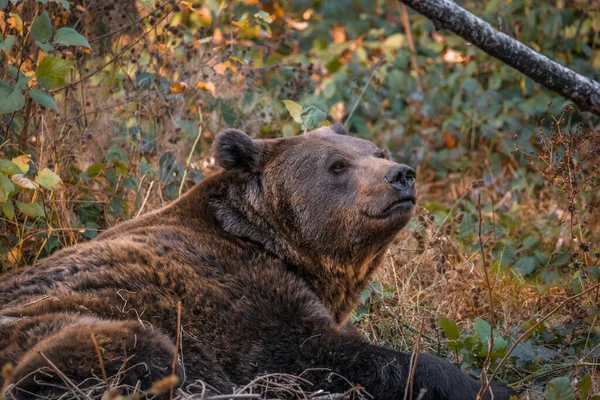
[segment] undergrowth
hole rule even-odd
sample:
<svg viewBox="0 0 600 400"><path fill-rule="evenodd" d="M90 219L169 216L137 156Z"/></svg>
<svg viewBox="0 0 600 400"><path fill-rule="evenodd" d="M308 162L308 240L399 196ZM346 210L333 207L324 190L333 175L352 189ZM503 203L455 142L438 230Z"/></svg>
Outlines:
<svg viewBox="0 0 600 400"><path fill-rule="evenodd" d="M403 9L395 2L363 0L333 2L169 1L84 2L77 0L0 0L0 270L26 267L61 248L94 238L102 229L165 205L216 170L209 149L215 135L225 127L236 127L262 138L294 135L312 127L344 120L354 134L375 141L395 160L417 167L420 211L394 243L376 279L363 294L361 305L352 318L370 340L404 350L416 348L446 357L471 374L505 379L527 399L600 398L599 262L600 258L600 137L597 118L575 110L538 85L449 34L435 30L432 22L410 12L410 26L402 24ZM600 9L592 2L547 4L543 1L465 2L465 6L530 46L595 79L600 65ZM264 377L237 394L258 395L264 387L277 388L293 397L319 398L295 391L294 376ZM182 399L203 391L201 383L177 393Z"/></svg>

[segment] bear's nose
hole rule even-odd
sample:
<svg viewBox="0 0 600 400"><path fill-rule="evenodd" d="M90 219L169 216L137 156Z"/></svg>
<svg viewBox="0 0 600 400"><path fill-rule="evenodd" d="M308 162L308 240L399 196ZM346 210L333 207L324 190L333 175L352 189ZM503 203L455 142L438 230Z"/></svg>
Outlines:
<svg viewBox="0 0 600 400"><path fill-rule="evenodd" d="M409 188L413 188L415 183L416 173L412 168L408 166L403 164L399 164L391 168L386 174L384 178L385 182L392 185L392 186L397 185L407 186Z"/></svg>

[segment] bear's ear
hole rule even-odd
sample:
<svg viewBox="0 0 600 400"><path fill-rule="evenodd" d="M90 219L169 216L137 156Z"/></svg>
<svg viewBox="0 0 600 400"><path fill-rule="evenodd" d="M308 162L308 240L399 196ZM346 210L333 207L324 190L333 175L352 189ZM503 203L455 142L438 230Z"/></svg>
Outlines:
<svg viewBox="0 0 600 400"><path fill-rule="evenodd" d="M217 163L226 170L238 169L239 170L250 171L255 170L258 166L258 162L262 151L263 145L260 141L251 139L247 134L242 131L235 129L227 129L216 137L214 145L214 152Z"/></svg>
<svg viewBox="0 0 600 400"><path fill-rule="evenodd" d="M349 134L347 130L342 123L336 123L330 126L331 131L332 129L336 134L343 135L347 135Z"/></svg>

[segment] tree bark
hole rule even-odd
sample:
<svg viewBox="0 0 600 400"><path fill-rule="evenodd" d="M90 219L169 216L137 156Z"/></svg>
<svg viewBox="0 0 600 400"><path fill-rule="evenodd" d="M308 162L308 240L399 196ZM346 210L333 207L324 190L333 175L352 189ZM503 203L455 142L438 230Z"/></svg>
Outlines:
<svg viewBox="0 0 600 400"><path fill-rule="evenodd" d="M572 101L582 110L589 111L600 117L600 83L579 74L538 53L510 36L496 30L488 23L477 17L450 0L398 0L428 18L441 27L450 31L460 36L491 56L500 60L549 89Z"/></svg>

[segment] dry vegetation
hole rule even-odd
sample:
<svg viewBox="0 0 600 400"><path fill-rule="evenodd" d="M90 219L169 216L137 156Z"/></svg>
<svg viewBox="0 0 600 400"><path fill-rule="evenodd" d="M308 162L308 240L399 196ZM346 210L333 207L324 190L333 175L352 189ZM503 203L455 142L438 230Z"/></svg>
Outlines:
<svg viewBox="0 0 600 400"><path fill-rule="evenodd" d="M566 377L578 399L597 399L600 393L600 270L600 132L597 119L567 107L559 99L453 37L433 30L431 23L411 13L413 40L403 33L400 10L393 1L355 1L339 21L332 5L250 1L230 2L209 1L71 2L67 11L62 1L38 2L33 0L12 2L0 8L0 31L4 45L10 35L17 41L10 49L1 48L0 79L14 89L22 76L34 78L19 89L25 94L23 106L0 113L0 160L15 160L21 171L10 170L8 164L0 164L0 192L0 262L2 270L25 267L60 248L93 238L100 229L160 207L216 170L209 149L215 134L230 125L264 138L301 133L301 129L280 101L288 99L304 105L303 125L319 125L326 116L335 121L349 119L350 130L383 146L391 158L418 166L420 208L413 222L401 233L353 319L371 341L405 350L415 348L448 357L475 375L494 372L520 390L522 399L557 399L545 385L556 377ZM466 4L492 21L497 15L516 38L595 78L600 64L600 9L592 2L550 5L540 0L522 8L517 0ZM30 37L31 24L46 10L54 27L75 26L91 46L58 46L44 52ZM227 398L261 398L261 394L315 399L342 398L301 392L295 383L302 377L264 376ZM45 55L70 60L63 85L45 85L39 68ZM100 377L92 393L82 393L66 379L72 397L117 396ZM203 384L198 382L175 392L181 399L226 397L203 397ZM31 99L36 88L53 95L54 105ZM485 329L493 322L495 347L488 352ZM41 174L47 168L63 180L49 185ZM537 31L531 27L542 20L554 26ZM141 397L165 391L164 381ZM411 59L409 40L416 41L417 55ZM455 321L460 329L460 339L451 335ZM109 387L118 387L118 376L108 378Z"/></svg>

